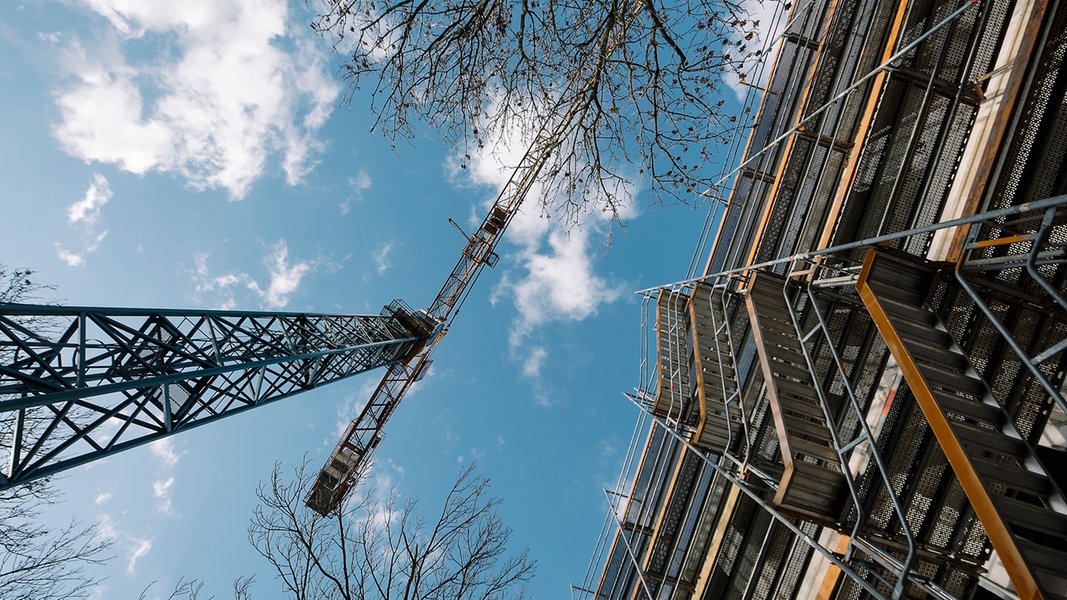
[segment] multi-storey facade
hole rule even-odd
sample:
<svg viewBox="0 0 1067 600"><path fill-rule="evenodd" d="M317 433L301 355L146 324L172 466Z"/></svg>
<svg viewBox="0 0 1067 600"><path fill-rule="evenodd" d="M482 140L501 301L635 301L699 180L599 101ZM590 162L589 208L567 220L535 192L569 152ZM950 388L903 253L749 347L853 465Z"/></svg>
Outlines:
<svg viewBox="0 0 1067 600"><path fill-rule="evenodd" d="M648 372L633 399L651 424L616 495L605 534L581 598L1067 598L1067 454L1064 450L1064 376L1067 359L1067 7L1056 0L798 0L793 3L738 166L718 193L725 208L702 275L647 291Z"/></svg>

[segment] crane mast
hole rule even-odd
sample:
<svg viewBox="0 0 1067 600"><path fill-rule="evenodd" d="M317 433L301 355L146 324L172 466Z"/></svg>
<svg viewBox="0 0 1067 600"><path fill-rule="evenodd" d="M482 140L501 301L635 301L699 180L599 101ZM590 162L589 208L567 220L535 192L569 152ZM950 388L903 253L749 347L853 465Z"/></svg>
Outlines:
<svg viewBox="0 0 1067 600"><path fill-rule="evenodd" d="M307 313L173 310L0 304L0 449L8 459L0 467L0 489L11 487L169 436L382 366L393 364L426 342L427 330L403 306L396 302L379 315L330 315Z"/></svg>

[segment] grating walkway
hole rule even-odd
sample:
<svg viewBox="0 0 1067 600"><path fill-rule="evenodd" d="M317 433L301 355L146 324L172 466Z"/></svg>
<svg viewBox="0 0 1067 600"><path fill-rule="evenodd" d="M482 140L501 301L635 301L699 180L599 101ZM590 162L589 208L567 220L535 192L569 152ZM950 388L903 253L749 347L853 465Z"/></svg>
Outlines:
<svg viewBox="0 0 1067 600"><path fill-rule="evenodd" d="M699 380L697 390L700 406L700 422L694 437L694 443L717 454L737 452L744 438L744 420L740 404L740 397L732 347L731 335L722 303L724 299L709 283L701 282L694 286L693 300L690 306L690 317L693 324L694 370Z"/></svg>

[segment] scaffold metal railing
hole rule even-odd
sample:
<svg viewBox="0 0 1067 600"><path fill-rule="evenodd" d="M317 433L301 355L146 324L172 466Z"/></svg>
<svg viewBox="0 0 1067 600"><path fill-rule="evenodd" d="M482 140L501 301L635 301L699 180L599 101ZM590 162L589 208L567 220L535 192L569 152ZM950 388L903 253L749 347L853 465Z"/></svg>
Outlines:
<svg viewBox="0 0 1067 600"><path fill-rule="evenodd" d="M842 260L843 264L833 265L835 257L826 255L793 260L788 281L800 279L804 282L803 286L811 312L816 318L816 325L807 332L801 330L799 313L787 290L783 289L782 293L790 307L798 338L804 340L820 334L834 361L833 376L842 383L848 404L860 429L851 439L841 439L835 427L830 427L835 449L843 465L849 464L852 452L864 444L867 455L874 461L878 475L901 525L907 546L906 558L894 564L889 554L866 551L877 561L896 575L898 580L893 584L892 597L903 596L905 582L916 557L917 548L903 507L893 488L886 462L877 449L875 437L868 423L871 411L882 411L882 406L863 406L845 372L845 364L820 305L822 300L816 288L821 281L837 287L843 282L853 282L856 270L851 261ZM863 520L858 514L848 535L850 540L842 559L849 561L859 545L877 549L877 544L863 539L860 531ZM862 505L854 474L847 468L843 470L853 504L856 508ZM835 422L834 416L830 414L822 386L815 385L820 397L820 404L829 423ZM809 371L814 374L817 368L805 344L801 344Z"/></svg>
<svg viewBox="0 0 1067 600"><path fill-rule="evenodd" d="M1067 403L1060 388L1050 381L1049 374L1040 368L1067 350L1067 337L1051 341L1037 351L1028 351L1019 343L976 288L983 284L973 281L974 276L996 277L996 273L1011 270L1023 272L1031 284L1026 286L1016 279L1009 293L1024 294L1024 287L1036 287L1052 301L1041 308L1067 312L1067 300L1062 289L1048 279L1047 267L1067 264L1067 210L1061 204L1055 204L1031 212L1031 218L1008 221L1005 217L975 224L968 232L963 254L954 271L956 280L1030 372L1062 411L1067 412ZM1032 301L1030 296L1023 301Z"/></svg>

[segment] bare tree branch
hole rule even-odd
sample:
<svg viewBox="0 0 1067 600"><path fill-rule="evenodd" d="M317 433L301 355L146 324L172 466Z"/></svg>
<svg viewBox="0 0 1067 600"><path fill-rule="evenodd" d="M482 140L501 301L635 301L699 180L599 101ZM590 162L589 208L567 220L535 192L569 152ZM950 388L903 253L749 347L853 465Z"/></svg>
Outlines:
<svg viewBox="0 0 1067 600"><path fill-rule="evenodd" d="M314 477L306 462L283 476L282 467L277 465L269 483L259 486L259 501L248 530L253 547L273 565L286 590L295 598L390 599L457 599L521 597L523 586L533 575L534 564L525 551L514 556L507 551L511 532L498 515L499 499L489 495L487 480L470 467L461 473L432 525L420 517L415 500L402 501L393 491L366 486L336 514L324 518L304 506L302 492Z"/></svg>
<svg viewBox="0 0 1067 600"><path fill-rule="evenodd" d="M312 25L344 58L343 77L350 84L348 99L367 82L375 128L392 138L410 136L420 127L434 127L465 156L518 126L529 131L575 107L577 118L538 151L553 156L540 175L546 210L572 220L585 210L603 210L618 217L622 190L641 182L661 201L671 197L686 200L712 183L718 175L715 160L740 125L725 101L735 93L724 84L723 73L735 73L743 81L745 69L761 58L761 46L753 41L758 23L737 3L726 0L687 0L662 4L651 0L443 0L436 2L364 0L323 0L323 13ZM745 0L746 7L761 4L763 0Z"/></svg>
<svg viewBox="0 0 1067 600"><path fill-rule="evenodd" d="M0 598L13 599L86 598L98 580L85 572L88 566L100 564L108 559L111 540L102 538L95 527L72 521L64 527L53 529L39 522L42 509L62 499L51 478L44 478L0 491ZM12 269L0 264L0 303L40 301L40 293L53 288L35 283L32 270L26 269ZM13 417L0 419L0 460L10 460L16 423L26 431L32 431L51 423L51 415L42 414L39 409L26 409L13 413ZM50 325L38 319L24 319L18 324L39 332ZM12 348L0 348L0 361L10 362L17 356Z"/></svg>

